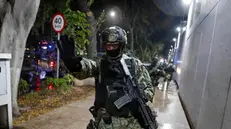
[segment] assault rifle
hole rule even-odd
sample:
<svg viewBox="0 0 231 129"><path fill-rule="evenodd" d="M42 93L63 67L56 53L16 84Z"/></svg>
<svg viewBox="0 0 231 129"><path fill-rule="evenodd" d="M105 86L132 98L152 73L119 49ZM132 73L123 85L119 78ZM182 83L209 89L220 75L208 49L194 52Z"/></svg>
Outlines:
<svg viewBox="0 0 231 129"><path fill-rule="evenodd" d="M133 77L132 77L128 68L125 62L124 58L123 57L120 61L121 64L123 68L124 73L126 77L126 81L128 88L128 94L126 94L122 97L115 101L114 103L118 109L119 109L130 102L133 101L137 102L138 106L138 111L141 115L141 119L142 119L144 125L143 125L145 129L157 129L157 123L155 117L150 108L146 103L146 101L144 96L142 93Z"/></svg>

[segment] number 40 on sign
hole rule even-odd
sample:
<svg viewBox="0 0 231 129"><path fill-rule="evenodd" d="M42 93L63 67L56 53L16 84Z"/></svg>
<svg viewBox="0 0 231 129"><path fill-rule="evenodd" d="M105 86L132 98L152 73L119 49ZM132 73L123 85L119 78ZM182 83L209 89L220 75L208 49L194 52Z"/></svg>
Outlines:
<svg viewBox="0 0 231 129"><path fill-rule="evenodd" d="M57 34L58 32L58 36L60 32L61 33L63 31L66 24L66 21L64 15L61 13L57 13L53 15L52 20L52 28Z"/></svg>

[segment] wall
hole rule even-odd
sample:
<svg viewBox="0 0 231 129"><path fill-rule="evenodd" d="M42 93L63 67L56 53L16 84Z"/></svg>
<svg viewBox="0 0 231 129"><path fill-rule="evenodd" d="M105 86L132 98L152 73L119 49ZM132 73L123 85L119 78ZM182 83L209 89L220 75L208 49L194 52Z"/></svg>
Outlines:
<svg viewBox="0 0 231 129"><path fill-rule="evenodd" d="M177 77L177 81L179 86L180 91L180 95L188 113L193 125L195 129L231 129L231 96L230 92L231 68L231 13L230 15L231 0L201 0L201 9L196 17L195 8L196 0L194 1L190 8L188 22L188 26L184 42L183 43L183 50L180 56L182 57L181 72Z"/></svg>

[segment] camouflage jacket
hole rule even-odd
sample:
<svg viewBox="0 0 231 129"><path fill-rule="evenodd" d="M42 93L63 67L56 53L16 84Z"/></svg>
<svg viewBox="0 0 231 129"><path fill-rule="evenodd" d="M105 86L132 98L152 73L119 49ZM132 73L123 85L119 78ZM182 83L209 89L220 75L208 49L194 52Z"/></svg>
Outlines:
<svg viewBox="0 0 231 129"><path fill-rule="evenodd" d="M138 83L139 84L145 85L145 87L146 87L144 91L147 98L152 102L154 93L154 90L152 85L150 76L147 70L143 65L139 59L132 57L128 57L127 55L123 54L122 58L127 59L133 59L135 63L135 73L134 77ZM100 64L101 60L98 60L96 61L84 58L83 58L81 62L82 67L82 71L81 72L89 77L102 78L98 76L101 75L99 74L101 70L100 69Z"/></svg>

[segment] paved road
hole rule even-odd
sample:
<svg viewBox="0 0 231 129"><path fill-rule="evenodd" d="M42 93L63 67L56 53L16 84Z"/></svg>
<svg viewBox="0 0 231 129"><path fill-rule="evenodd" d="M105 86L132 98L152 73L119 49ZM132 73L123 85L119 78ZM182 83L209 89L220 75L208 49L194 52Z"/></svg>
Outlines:
<svg viewBox="0 0 231 129"><path fill-rule="evenodd" d="M28 129L86 129L86 126L92 117L88 110L88 108L92 105L94 98L94 96L90 96L84 100L77 102L75 102L66 106L57 109L44 115L42 115L38 117L28 121L20 125ZM170 88L168 92L159 90L156 91L156 94L154 100L154 109L158 112L158 116L157 119L159 123L160 124L159 129L190 129L183 110L179 99L177 93L176 89L174 84L172 83Z"/></svg>

